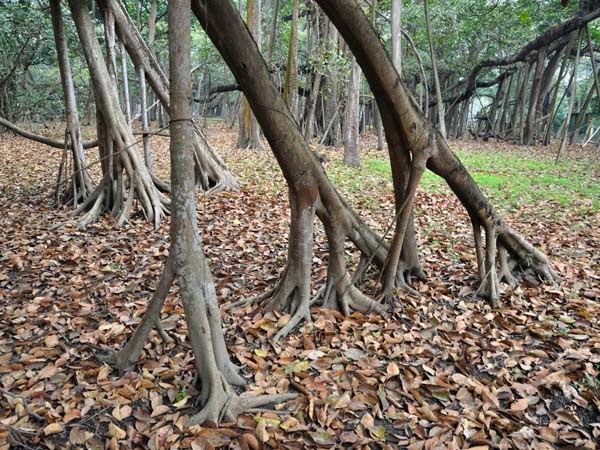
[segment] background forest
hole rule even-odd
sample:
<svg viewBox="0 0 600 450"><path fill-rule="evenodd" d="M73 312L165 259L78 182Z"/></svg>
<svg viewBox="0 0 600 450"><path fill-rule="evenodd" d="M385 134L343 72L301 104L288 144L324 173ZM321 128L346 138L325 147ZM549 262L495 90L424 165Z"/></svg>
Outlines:
<svg viewBox="0 0 600 450"><path fill-rule="evenodd" d="M0 0L0 391L0 449L233 448L481 449L597 449L600 441L600 123L600 2L591 0L388 0L37 0Z"/></svg>

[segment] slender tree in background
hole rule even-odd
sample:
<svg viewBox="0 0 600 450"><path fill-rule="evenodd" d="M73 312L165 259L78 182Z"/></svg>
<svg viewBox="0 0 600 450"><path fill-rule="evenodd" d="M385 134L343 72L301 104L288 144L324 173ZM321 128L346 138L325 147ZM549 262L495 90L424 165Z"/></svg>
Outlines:
<svg viewBox="0 0 600 450"><path fill-rule="evenodd" d="M350 83L347 90L347 95L344 124L344 156L343 158L344 164L354 167L360 167L359 132L359 118L360 96L360 69L354 57L351 57L351 76Z"/></svg>
<svg viewBox="0 0 600 450"><path fill-rule="evenodd" d="M384 138L383 127L381 121L381 116L379 110L375 101L373 101L373 109L374 115L373 119L375 131L377 135L377 150L382 151L384 148ZM372 0L371 11L371 18L373 23L373 27L377 30L377 25L376 21L377 13L377 0Z"/></svg>
<svg viewBox="0 0 600 450"><path fill-rule="evenodd" d="M287 65L286 69L284 87L284 98L293 115L297 120L299 119L298 90L298 26L299 0L293 0L292 7L292 18L290 28L290 39L288 51Z"/></svg>
<svg viewBox="0 0 600 450"><path fill-rule="evenodd" d="M57 190L57 200L71 203L75 206L81 202L85 202L93 190L93 184L86 167L85 158L74 87L63 24L60 0L50 0L50 7L58 61L66 113L65 148L58 177ZM69 146L71 155L72 173L67 174L67 155Z"/></svg>
<svg viewBox="0 0 600 450"><path fill-rule="evenodd" d="M241 148L253 148L262 150L263 146L260 140L260 129L257 120L253 114L245 96L242 100L239 121L239 130L237 146ZM246 24L251 31L253 37L259 48L261 47L261 6L261 0L248 0L246 5L247 11Z"/></svg>
<svg viewBox="0 0 600 450"><path fill-rule="evenodd" d="M445 139L447 136L445 118L445 108L442 96L440 81L438 76L437 61L435 54L433 39L429 14L429 0L424 0L424 6L426 26L427 31L432 69L437 102L438 120L438 127L441 134Z"/></svg>
<svg viewBox="0 0 600 450"><path fill-rule="evenodd" d="M577 75L579 63L582 35L581 30L579 33L576 52L576 56L572 71L572 80L570 84L570 98L568 110L562 128L562 134L560 143L556 158L556 162L558 162L562 154L566 149L568 144L569 128L576 98L577 88Z"/></svg>
<svg viewBox="0 0 600 450"><path fill-rule="evenodd" d="M392 57L392 61L398 73L402 76L402 56L401 33L401 21L403 5L403 0L391 0L391 39Z"/></svg>

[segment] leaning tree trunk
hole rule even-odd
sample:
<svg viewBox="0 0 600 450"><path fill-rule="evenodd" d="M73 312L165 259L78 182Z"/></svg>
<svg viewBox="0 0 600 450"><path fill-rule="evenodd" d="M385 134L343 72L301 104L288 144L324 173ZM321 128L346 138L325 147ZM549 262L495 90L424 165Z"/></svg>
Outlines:
<svg viewBox="0 0 600 450"><path fill-rule="evenodd" d="M93 190L93 184L86 167L83 143L81 133L74 87L64 32L60 0L50 0L50 6L56 47L62 86L66 112L65 151L59 172L56 196L61 202L70 203L76 206L81 202L85 202ZM71 149L72 174L66 175L67 147Z"/></svg>
<svg viewBox="0 0 600 450"><path fill-rule="evenodd" d="M133 62L136 67L143 67L145 77L167 114L170 112L169 101L169 82L160 64L151 50L146 44L120 0L96 0L103 9L109 9L112 13L115 20L117 34L125 46ZM235 178L229 171L220 157L209 145L204 135L199 128L195 127L194 146L195 175L197 186L212 193L227 190L239 190L239 184Z"/></svg>
<svg viewBox="0 0 600 450"><path fill-rule="evenodd" d="M316 0L338 29L358 60L379 104L383 116L389 116L402 134L405 149L410 149L412 161L419 161L419 167L411 167L411 181L413 176L417 179L423 160L430 170L444 178L470 215L473 224L478 264L482 285L481 290L493 305L497 304L499 296L499 281L504 280L512 284L515 280L511 275L512 261L535 272L549 281L554 281L556 277L546 256L530 244L521 236L509 227L497 213L462 164L449 148L445 140L422 115L393 66L380 40L359 5L353 0ZM485 247L480 237L483 227L486 236ZM410 188L406 196L408 203L411 195Z"/></svg>
<svg viewBox="0 0 600 450"><path fill-rule="evenodd" d="M111 362L123 371L136 361L153 324L157 322L162 305L175 278L177 278L200 387L200 412L189 419L188 426L208 421L217 422L234 420L243 411L270 403L282 402L294 398L295 394L284 394L269 396L238 396L230 386L246 384L229 358L225 344L214 284L202 247L196 216L194 178L193 130L191 101L192 95L191 86L189 0L172 0L169 5L169 39L170 75L172 88L171 105L171 129L170 152L171 156L172 216L170 229L171 245L169 256L157 290L139 326L126 346L112 358Z"/></svg>
<svg viewBox="0 0 600 450"><path fill-rule="evenodd" d="M93 83L96 104L99 115L98 139L101 145L101 155L103 163L103 178L98 187L74 213L87 212L79 224L83 229L95 220L102 211L111 211L117 218L117 226L128 220L136 196L147 219L158 228L170 201L161 194L152 178L152 174L147 170L139 153L137 144L121 111L114 86L111 79L86 5L79 1L69 0L69 4Z"/></svg>
<svg viewBox="0 0 600 450"><path fill-rule="evenodd" d="M312 217L315 213L324 225L329 245L329 261L327 282L319 294L325 306L338 309L347 314L352 310L384 312L384 307L366 296L356 287L347 267L344 246L346 240L351 240L366 258L382 268L386 261L387 246L357 215L346 203L329 181L321 165L310 150L280 93L270 77L267 66L247 29L230 0L207 4L207 0L193 0L192 9L203 27L225 60L252 106L288 184L292 217L288 262L281 280L275 288L261 297L269 307L290 312L293 318L277 333L276 338L282 337L303 319L309 319L308 308L310 299L306 287L309 265L312 258ZM403 259L398 267L398 275L404 277L407 271L413 269Z"/></svg>

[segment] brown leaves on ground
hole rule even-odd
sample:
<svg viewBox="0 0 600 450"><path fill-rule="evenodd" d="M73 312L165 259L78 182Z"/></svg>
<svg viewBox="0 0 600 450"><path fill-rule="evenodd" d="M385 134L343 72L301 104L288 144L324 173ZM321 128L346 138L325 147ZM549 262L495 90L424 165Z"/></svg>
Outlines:
<svg viewBox="0 0 600 450"><path fill-rule="evenodd" d="M313 322L274 346L269 339L288 317L266 312L256 305L223 314L230 353L243 365L249 391L258 394L296 390L304 394L281 411L259 412L218 428L196 427L186 430L187 417L195 410L194 368L181 307L174 292L167 299L162 316L166 330L176 341L167 345L153 332L135 371L120 375L98 361L96 352L119 348L139 321L161 271L168 251L167 225L156 231L140 217L118 230L108 217L81 233L63 211L48 206L60 153L24 140L3 136L0 142L0 252L0 448L90 448L210 449L311 448L508 449L597 448L600 437L600 307L599 215L584 217L555 205L523 205L507 219L549 255L564 281L553 287L525 279L520 287L503 295L501 308L494 310L472 296L476 291L475 260L469 224L457 200L445 194L418 193L417 214L420 249L429 280L416 285L422 298L402 297L388 319L356 313L346 319L331 311L313 309ZM211 129L209 138L245 184L241 192L198 197L198 211L206 248L222 305L260 293L273 286L285 265L289 217L285 187L273 158L268 154L233 149L234 137L226 128ZM388 225L393 207L390 185L384 182L378 192L350 192L351 201L374 228L381 230ZM326 275L325 240L318 232L312 284L316 292ZM167 178L168 149L166 140L152 140L161 177ZM331 166L340 158L332 152L326 152ZM356 258L350 246L347 258Z"/></svg>

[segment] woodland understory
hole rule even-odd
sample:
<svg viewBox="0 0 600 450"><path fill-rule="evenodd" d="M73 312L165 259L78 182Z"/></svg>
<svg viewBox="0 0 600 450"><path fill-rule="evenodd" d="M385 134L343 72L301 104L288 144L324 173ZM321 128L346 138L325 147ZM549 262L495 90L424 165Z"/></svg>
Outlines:
<svg viewBox="0 0 600 450"><path fill-rule="evenodd" d="M346 317L337 311L312 309L312 323L303 322L282 341L272 340L290 317L256 303L233 308L240 300L263 294L276 285L286 267L290 218L286 183L271 152L236 149L236 134L223 124L207 129L208 140L240 181L242 190L197 195L198 219L207 259L214 278L229 352L248 384L238 390L258 395L297 392L301 395L273 410L255 410L219 427L186 427L187 419L195 413L194 364L177 288L168 295L161 315L170 343L153 330L135 369L121 374L96 358L99 353L121 348L139 322L163 270L169 248L169 217L154 231L139 212L120 228L114 228L114 219L103 216L82 231L67 209L52 209L51 198L61 152L20 138L3 135L0 142L0 319L0 448L299 448L444 448L451 443L458 448L598 448L600 433L600 215L591 198L574 198L567 207L553 201L521 202L499 208L505 219L548 256L561 281L551 286L527 274L514 289L502 283L500 307L493 308L476 296L479 287L472 229L466 212L451 191L419 187L414 204L418 246L427 281L414 280L412 286L421 296L402 294L385 316L352 312ZM372 229L383 234L395 214L392 181L373 173L351 189L348 184L335 185ZM455 141L450 146L468 153L497 152L551 159L554 151L541 147L520 148L504 144ZM316 220L310 296L315 298L327 279L327 242L322 225ZM168 139L154 136L152 142L155 174L167 180L169 168ZM331 175L341 167L341 150L312 146L323 157L325 170ZM387 161L387 154L374 150L376 138L370 135L361 143L363 158ZM360 253L349 243L344 254L348 268L358 265ZM359 285L362 292L377 298L376 274ZM563 156L576 165L589 164L589 157L578 150ZM597 186L599 173L591 171L588 182ZM100 166L94 165L90 174L98 179Z"/></svg>

